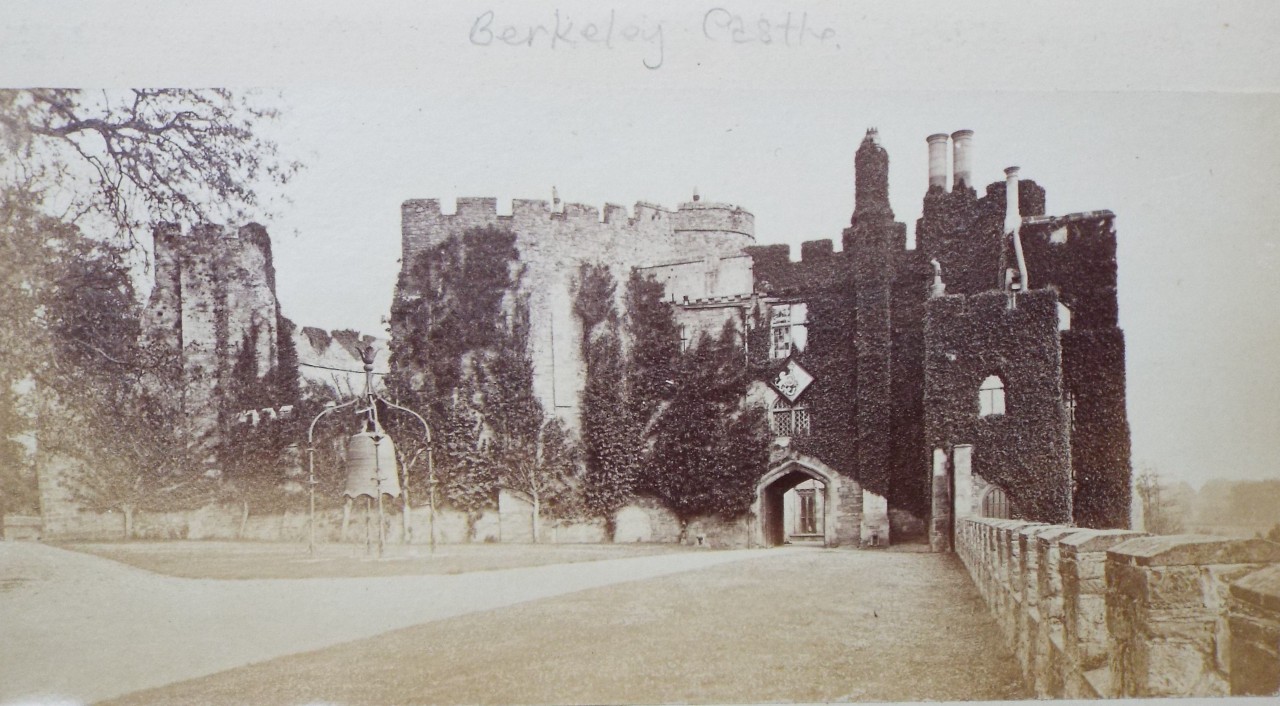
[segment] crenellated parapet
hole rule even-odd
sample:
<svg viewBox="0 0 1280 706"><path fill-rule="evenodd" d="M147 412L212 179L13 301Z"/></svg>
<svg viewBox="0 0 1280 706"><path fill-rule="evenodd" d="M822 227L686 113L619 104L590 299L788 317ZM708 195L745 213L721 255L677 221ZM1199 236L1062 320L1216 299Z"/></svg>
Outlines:
<svg viewBox="0 0 1280 706"><path fill-rule="evenodd" d="M405 255L409 256L446 238L472 228L490 226L506 226L517 232L569 238L594 236L603 239L631 236L650 239L650 245L662 250L689 252L677 243L665 242L681 235L698 242L707 238L722 237L739 248L754 241L754 215L740 207L724 203L693 201L682 203L674 210L644 201L637 202L630 213L624 206L608 203L601 209L591 205L576 203L553 204L544 200L514 199L510 205L510 214L499 213L497 199L490 197L461 197L456 200L453 213L446 213L439 199L416 199L405 201L402 206L402 247Z"/></svg>

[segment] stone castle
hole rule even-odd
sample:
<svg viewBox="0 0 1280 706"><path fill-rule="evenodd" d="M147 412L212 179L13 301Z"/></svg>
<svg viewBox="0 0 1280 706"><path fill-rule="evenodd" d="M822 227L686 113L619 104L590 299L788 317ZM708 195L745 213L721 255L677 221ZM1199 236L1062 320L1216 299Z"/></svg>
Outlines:
<svg viewBox="0 0 1280 706"><path fill-rule="evenodd" d="M975 189L970 130L928 137L929 181L912 248L888 200L888 155L871 129L854 155L854 212L837 248L831 239L803 243L794 262L786 245L757 245L752 214L742 208L694 198L672 210L641 201L631 209L518 199L504 215L492 198L461 198L450 215L434 200L411 200L402 204L403 273L396 297L423 296L407 270L415 255L454 235L483 226L514 232L530 309L534 391L544 408L576 428L584 380L580 323L573 313L573 283L582 263L606 264L620 284L635 270L662 283L686 344L731 322L751 359L765 359L768 372L748 392L748 401L766 408L775 438L769 471L760 479L751 513L738 520L705 519L696 530L715 545L817 542L830 546L927 540L939 552L955 547L955 529L965 517L1013 517L1102 528L1127 526L1130 490L1129 441L1125 402L1124 335L1117 325L1114 215L1108 211L1045 216L1045 190L1010 167L1003 180ZM185 234L166 224L155 231L156 282L144 320L145 342L175 352L182 364L187 420L197 438L217 433L219 390L246 342L253 342L260 374L276 366L284 322L276 296L270 239L262 225L232 229L202 225ZM360 334L302 327L291 334L305 377L349 396L362 384L354 344L386 343ZM672 519L642 502L618 513L618 540L673 538ZM55 483L42 478L47 533L78 516ZM522 511L499 502L499 539L519 538L500 517ZM392 336L404 335L404 322L392 318Z"/></svg>
<svg viewBox="0 0 1280 706"><path fill-rule="evenodd" d="M763 326L777 377L757 384L748 397L769 409L776 440L771 471L761 479L751 517L722 531L766 545L813 538L826 544L878 544L925 535L936 551L953 548L955 521L970 516L1010 516L1052 522L1076 521L1096 527L1127 527L1129 502L1129 441L1125 404L1123 334L1117 324L1114 214L1102 211L1056 217L1044 215L1045 190L1011 170L980 194L973 184L971 130L928 137L929 181L914 248L908 248L905 224L896 221L888 200L888 155L871 129L855 155L855 209L838 251L830 240L806 242L794 263L786 245L756 245L753 215L738 207L694 199L671 210L643 202L628 210L532 200L514 200L510 215L499 215L495 198L460 198L454 214L444 214L436 200L409 200L402 207L403 262L436 243L475 227L496 227L514 232L530 304L534 388L544 408L575 425L584 377L570 287L581 263L607 264L622 283L634 268L663 282L686 341L733 321L746 343ZM396 297L420 297L414 281L403 278Z"/></svg>

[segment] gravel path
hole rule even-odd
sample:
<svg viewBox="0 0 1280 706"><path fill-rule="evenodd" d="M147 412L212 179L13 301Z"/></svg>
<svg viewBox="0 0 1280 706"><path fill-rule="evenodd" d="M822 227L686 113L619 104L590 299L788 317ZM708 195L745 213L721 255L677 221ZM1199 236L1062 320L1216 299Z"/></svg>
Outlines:
<svg viewBox="0 0 1280 706"><path fill-rule="evenodd" d="M188 579L161 576L96 557L36 543L0 543L0 704L20 700L92 702L299 652L314 650L427 622L612 584L668 575L763 556L779 556L780 550L697 552L442 576L224 581Z"/></svg>

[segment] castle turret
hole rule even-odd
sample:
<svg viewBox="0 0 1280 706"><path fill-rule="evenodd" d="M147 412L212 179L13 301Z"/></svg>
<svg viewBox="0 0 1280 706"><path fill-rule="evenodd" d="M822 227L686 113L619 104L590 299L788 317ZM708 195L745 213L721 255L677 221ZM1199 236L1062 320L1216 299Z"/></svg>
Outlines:
<svg viewBox="0 0 1280 706"><path fill-rule="evenodd" d="M889 160L887 152L880 144L878 130L874 128L869 128L855 156L855 208L852 220L853 225L870 216L892 221L893 215L888 196L888 172Z"/></svg>

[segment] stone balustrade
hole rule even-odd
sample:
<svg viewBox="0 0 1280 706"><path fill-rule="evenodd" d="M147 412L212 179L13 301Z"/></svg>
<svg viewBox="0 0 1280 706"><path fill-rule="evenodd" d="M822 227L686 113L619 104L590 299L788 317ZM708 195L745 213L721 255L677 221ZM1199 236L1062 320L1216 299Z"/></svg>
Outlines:
<svg viewBox="0 0 1280 706"><path fill-rule="evenodd" d="M1260 539L1230 539L1198 535L1152 536L1129 530L1101 530L986 518L966 518L956 522L955 548L1015 655L1029 685L1040 698L1075 698L1272 695L1280 688L1280 545Z"/></svg>

